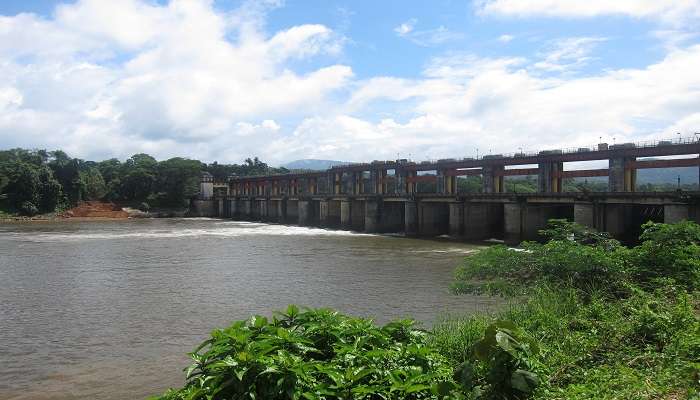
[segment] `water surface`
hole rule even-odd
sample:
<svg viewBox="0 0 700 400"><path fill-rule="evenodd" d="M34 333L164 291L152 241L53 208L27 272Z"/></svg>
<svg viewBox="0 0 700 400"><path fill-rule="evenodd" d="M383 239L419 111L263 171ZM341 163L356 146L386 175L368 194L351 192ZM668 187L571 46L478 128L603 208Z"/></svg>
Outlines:
<svg viewBox="0 0 700 400"><path fill-rule="evenodd" d="M314 307L331 307L354 315L371 317L382 323L392 319L411 316L429 325L442 313L470 312L492 308L493 299L449 295L448 288L454 268L473 245L297 227L205 219L161 219L87 222L37 222L0 225L0 362L4 369L0 385L0 399L122 399L143 398L183 383L182 368L189 364L185 354L206 337L211 330L252 314L269 315L272 310L284 309L290 303Z"/></svg>

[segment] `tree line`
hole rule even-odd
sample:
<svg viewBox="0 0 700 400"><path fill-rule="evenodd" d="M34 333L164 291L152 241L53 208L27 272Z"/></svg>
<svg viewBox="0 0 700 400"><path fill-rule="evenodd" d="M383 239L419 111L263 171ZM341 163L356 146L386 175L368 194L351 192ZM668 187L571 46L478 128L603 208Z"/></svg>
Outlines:
<svg viewBox="0 0 700 400"><path fill-rule="evenodd" d="M153 207L185 207L191 197L198 193L200 175L206 171L213 175L215 180L224 180L233 174L242 176L284 173L285 169L272 168L257 158L248 158L241 164L204 163L200 161L179 157L159 161L147 154L136 154L124 161L114 158L97 162L70 157L65 151L30 150L18 148L0 151L0 212L11 214L32 215L55 212L70 208L81 201L104 200L146 209Z"/></svg>

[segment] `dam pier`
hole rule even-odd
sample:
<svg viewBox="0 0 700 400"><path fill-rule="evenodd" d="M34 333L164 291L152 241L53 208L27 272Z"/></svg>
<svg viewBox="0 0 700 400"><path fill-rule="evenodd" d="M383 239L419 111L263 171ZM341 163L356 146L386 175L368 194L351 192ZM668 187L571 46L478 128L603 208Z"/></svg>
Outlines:
<svg viewBox="0 0 700 400"><path fill-rule="evenodd" d="M700 142L696 139L608 145L601 142L596 147L484 156L479 158L449 159L415 162L403 159L336 166L324 171L263 176L231 177L225 182L215 182L211 175L205 173L201 180L200 195L191 201L191 215L344 229L372 233L403 233L408 236L436 237L445 235L464 240L501 239L510 244L538 239L538 231L546 226L548 219L566 219L606 232L623 241L636 239L643 222L651 221L671 223L686 219L700 222L700 191L640 192L635 191L637 170L650 168L695 167L700 175ZM564 178L608 177L607 192L564 192ZM519 193L508 189L507 176L537 176L537 193ZM465 176L481 176L481 192L463 192L459 190L457 178ZM608 168L565 170L565 163L607 160Z"/></svg>

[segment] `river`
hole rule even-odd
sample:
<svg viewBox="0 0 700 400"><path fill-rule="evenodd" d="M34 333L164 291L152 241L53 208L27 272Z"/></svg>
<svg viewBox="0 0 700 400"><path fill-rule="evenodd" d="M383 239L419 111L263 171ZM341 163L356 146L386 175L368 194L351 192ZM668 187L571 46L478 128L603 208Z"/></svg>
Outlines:
<svg viewBox="0 0 700 400"><path fill-rule="evenodd" d="M39 222L0 224L0 362L4 369L0 383L0 399L139 399L183 384L183 368L189 364L186 354L214 329L254 314L270 315L271 310L282 310L290 303L313 307L331 307L353 315L371 317L380 323L400 317L413 317L428 327L441 315L492 309L494 299L450 295L448 289L453 269L474 245L288 226L205 219L152 219L144 220L69 222Z"/></svg>

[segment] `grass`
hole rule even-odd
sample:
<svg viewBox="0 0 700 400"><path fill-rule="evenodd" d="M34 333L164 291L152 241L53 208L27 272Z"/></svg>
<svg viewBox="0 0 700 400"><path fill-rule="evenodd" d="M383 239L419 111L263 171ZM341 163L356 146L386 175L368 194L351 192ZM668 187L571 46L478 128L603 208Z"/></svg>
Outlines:
<svg viewBox="0 0 700 400"><path fill-rule="evenodd" d="M433 329L432 343L456 366L472 357L469 350L483 334L486 325L493 319L506 319L513 322L538 341L541 350L537 361L539 375L547 377L533 395L533 399L629 399L698 398L700 362L700 325L698 321L698 296L686 294L675 295L674 290L661 290L651 293L639 291L624 300L612 301L604 296L584 296L572 289L539 286L533 289L530 299L522 304L513 304L507 310L492 316L481 315L447 319L440 322Z"/></svg>

